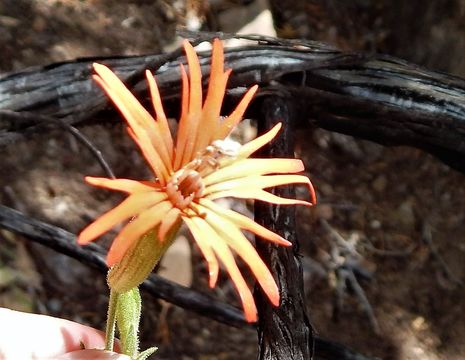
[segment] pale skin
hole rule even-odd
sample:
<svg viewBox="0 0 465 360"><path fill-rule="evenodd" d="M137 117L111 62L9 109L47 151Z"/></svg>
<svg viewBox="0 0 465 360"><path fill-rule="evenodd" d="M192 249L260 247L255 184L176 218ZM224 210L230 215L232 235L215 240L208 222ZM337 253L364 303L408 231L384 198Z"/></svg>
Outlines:
<svg viewBox="0 0 465 360"><path fill-rule="evenodd" d="M110 359L117 360L131 360L128 356L112 352L103 351L105 344L104 333L90 327L70 321L43 315L31 314L0 308L0 360L33 359L51 359L68 360L87 359L106 360ZM82 350L82 343L87 350Z"/></svg>

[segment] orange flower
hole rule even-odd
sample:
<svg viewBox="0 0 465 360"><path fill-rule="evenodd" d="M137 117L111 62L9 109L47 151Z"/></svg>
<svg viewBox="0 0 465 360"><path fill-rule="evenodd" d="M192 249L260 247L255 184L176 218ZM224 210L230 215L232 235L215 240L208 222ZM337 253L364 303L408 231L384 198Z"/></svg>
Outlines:
<svg viewBox="0 0 465 360"><path fill-rule="evenodd" d="M94 64L95 73L94 78L116 105L128 123L128 132L140 148L155 176L155 181L142 181L86 177L86 181L93 185L128 193L128 197L120 204L100 217L81 232L77 241L81 244L89 243L119 223L134 218L117 235L108 253L107 262L110 267L119 262L130 247L142 236L153 228L157 228L159 241L163 241L170 229L182 219L189 229L208 264L211 288L215 286L219 269L218 259L223 263L238 290L248 322L256 320L256 309L252 294L238 268L232 250L240 256L250 268L264 291L275 306L279 305L279 293L272 275L242 231L247 230L271 242L286 246L291 245L288 241L245 216L215 204L214 199L229 197L260 200L275 204L286 205L298 204L312 205L305 201L282 198L272 194L264 189L280 185L296 183L306 184L309 188L314 202L315 194L309 179L305 176L295 174L304 170L303 162L296 159L249 159L250 155L273 139L281 128L280 123L267 133L238 148L230 147L225 139L240 121L258 86L250 88L232 113L226 119L219 116L230 70L224 71L224 57L222 43L216 38L213 45L210 79L206 99L202 99L201 69L198 58L191 44L185 40L184 44L189 70L189 78L181 63L182 89L182 108L176 140L171 135L155 79L149 70L146 74L156 119L143 107L112 71L103 65Z"/></svg>

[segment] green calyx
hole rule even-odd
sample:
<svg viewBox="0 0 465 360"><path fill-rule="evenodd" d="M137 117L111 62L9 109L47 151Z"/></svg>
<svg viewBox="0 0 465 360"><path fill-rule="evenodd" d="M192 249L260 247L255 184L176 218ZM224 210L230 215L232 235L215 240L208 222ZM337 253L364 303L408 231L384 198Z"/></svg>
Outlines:
<svg viewBox="0 0 465 360"><path fill-rule="evenodd" d="M107 280L110 289L120 294L126 292L142 283L148 276L172 243L180 226L180 222L177 223L165 237L163 242L158 239L158 227L153 229L144 235L128 250L119 263L110 268L108 273Z"/></svg>

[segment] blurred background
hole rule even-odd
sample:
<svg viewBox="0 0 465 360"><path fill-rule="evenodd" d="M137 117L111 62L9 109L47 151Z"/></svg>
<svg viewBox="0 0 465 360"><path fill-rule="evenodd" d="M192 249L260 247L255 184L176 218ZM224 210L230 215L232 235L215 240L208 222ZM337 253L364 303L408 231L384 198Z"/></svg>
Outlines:
<svg viewBox="0 0 465 360"><path fill-rule="evenodd" d="M298 209L299 228L308 313L318 335L340 342L367 355L384 359L436 360L465 358L463 343L465 336L464 259L465 177L420 150L404 147L389 148L318 129L307 129L297 133L296 155L304 159L308 174L318 191L320 204L312 209ZM181 44L175 29L253 33L290 38L303 38L327 42L344 50L386 53L434 70L465 76L465 0L410 1L324 0L291 1L263 0L142 0L136 1L0 0L0 74L85 56L111 56L159 53L174 49ZM96 160L68 133L58 130L0 149L0 202L42 220L76 233L97 216L122 199L118 195L89 187L83 183L83 175L104 175ZM107 302L105 278L75 261L0 229L0 306L63 317L100 328L104 327ZM254 330L231 328L145 296L142 335L144 347L156 344L160 348L156 359L252 359L256 357L256 335ZM208 289L205 265L196 248L191 246L185 232L158 270L164 276L237 305L236 292L224 275L215 291ZM120 122L112 124L83 126L79 128L100 149L118 177L140 178L151 176ZM239 135L245 140L254 134L253 122L246 122Z"/></svg>

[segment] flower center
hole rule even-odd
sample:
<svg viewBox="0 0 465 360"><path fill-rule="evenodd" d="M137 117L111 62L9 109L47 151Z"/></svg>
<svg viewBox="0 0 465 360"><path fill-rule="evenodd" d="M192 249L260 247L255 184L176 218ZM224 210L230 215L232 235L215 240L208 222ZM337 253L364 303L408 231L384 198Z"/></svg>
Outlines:
<svg viewBox="0 0 465 360"><path fill-rule="evenodd" d="M171 201L174 206L182 210L189 206L192 201L199 198L203 195L204 186L201 175L197 171L190 169L185 169L185 168L176 172L171 178L166 187L166 192L170 201Z"/></svg>

